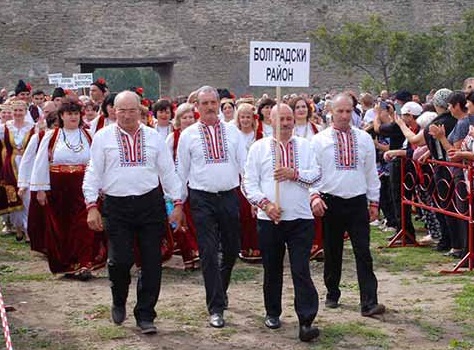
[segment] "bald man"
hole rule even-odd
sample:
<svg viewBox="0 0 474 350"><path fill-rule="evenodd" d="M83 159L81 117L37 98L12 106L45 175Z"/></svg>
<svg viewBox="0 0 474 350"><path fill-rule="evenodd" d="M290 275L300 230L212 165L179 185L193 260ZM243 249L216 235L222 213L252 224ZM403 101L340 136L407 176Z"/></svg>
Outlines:
<svg viewBox="0 0 474 350"><path fill-rule="evenodd" d="M90 151L91 157L84 179L83 189L88 211L88 224L91 229L97 231L106 230L108 238L108 270L113 302L111 311L113 323L119 325L124 322L126 315L126 302L131 281L130 270L134 262L134 243L136 237L142 262L140 275L137 284L137 300L134 310L134 315L138 326L143 334L153 334L157 332L154 322L156 315L155 308L161 287L161 242L166 230L166 217L165 204L160 184L174 202L174 209L169 218L170 222L177 223L176 231L180 229L182 218L181 183L175 171L173 160L164 142L155 130L141 123L140 102L139 96L133 92L124 91L115 96L115 109L118 123L108 125L95 134ZM105 194L101 213L97 203L99 192Z"/></svg>
<svg viewBox="0 0 474 350"><path fill-rule="evenodd" d="M292 109L287 104L281 104L279 114L275 105L272 109L270 117L273 129L273 137L267 137L257 141L250 148L245 168L243 186L244 193L251 204L258 207L258 235L264 270L264 284L263 288L266 313L265 326L271 329L281 328L280 317L282 310L281 304L283 281L283 261L287 246L289 251L291 271L295 294L295 309L299 322L299 337L301 341L308 342L318 337L319 329L312 326L319 307L318 295L311 278L309 264L310 254L314 233L314 220L310 207L309 187L315 184L321 176L309 143L306 139L292 135L295 123ZM279 146L276 140L276 125L279 117L281 128ZM275 181L279 182L280 202L276 203ZM279 163L274 155L280 151Z"/></svg>
<svg viewBox="0 0 474 350"><path fill-rule="evenodd" d="M371 222L377 217L380 186L375 160L375 147L370 135L364 131L351 126L351 116L353 109L353 104L350 96L343 94L339 94L332 100L333 108L333 125L322 132L315 135L311 141L313 151L321 168L322 178L312 190L311 204L314 215L323 218L325 259L324 266L324 280L327 290L325 306L331 308L338 308L341 294L339 287L341 275L344 233L348 231L355 256L360 293L361 314L366 317L384 313L385 309L384 305L378 304L377 295L377 280L373 270L373 263L370 250L369 237L370 232L369 217Z"/></svg>

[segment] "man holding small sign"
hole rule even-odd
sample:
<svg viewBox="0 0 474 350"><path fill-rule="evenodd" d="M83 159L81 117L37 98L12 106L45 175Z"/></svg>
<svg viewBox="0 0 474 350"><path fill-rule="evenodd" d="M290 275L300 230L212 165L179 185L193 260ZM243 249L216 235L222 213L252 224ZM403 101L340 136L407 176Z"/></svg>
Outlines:
<svg viewBox="0 0 474 350"><path fill-rule="evenodd" d="M271 109L271 120L273 128L273 136L256 141L249 149L244 175L243 190L250 203L258 207L258 232L264 270L264 298L266 313L265 326L271 329L281 328L280 317L282 310L281 302L283 282L283 264L286 247L289 253L291 270L295 293L295 309L299 322L299 337L301 341L310 341L319 335L319 328L310 326L317 315L319 303L318 295L311 278L309 263L314 231L314 219L311 211L308 188L318 181L320 174L314 155L311 151L310 142L293 134L295 122L292 109L284 103ZM280 135L280 142L276 142L277 118L279 118L281 126ZM280 204L276 198L275 181L279 183ZM280 153L280 157L276 157L276 153Z"/></svg>

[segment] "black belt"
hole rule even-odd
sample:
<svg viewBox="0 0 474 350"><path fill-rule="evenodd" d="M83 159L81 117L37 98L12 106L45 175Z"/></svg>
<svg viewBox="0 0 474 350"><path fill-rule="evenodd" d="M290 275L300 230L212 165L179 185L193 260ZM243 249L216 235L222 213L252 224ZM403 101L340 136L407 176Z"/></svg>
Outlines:
<svg viewBox="0 0 474 350"><path fill-rule="evenodd" d="M217 197L222 196L224 196L232 193L235 192L235 191L237 187L236 188L230 189L231 190L212 192L204 191L190 188L190 192L191 191L203 194L204 195L212 195Z"/></svg>

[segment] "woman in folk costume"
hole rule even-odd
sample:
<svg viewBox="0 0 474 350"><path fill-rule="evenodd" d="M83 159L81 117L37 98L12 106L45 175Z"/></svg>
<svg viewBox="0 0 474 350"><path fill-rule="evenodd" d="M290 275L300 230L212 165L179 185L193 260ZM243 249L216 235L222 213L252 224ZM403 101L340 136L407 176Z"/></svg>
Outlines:
<svg viewBox="0 0 474 350"><path fill-rule="evenodd" d="M31 175L36 157L41 141L48 130L50 130L58 126L58 117L57 110L48 114L45 121L46 125L46 128L40 130L32 136L24 153L19 167L18 176L18 194L22 197L29 191ZM27 232L30 239L30 246L31 250L46 254L46 249L44 232L45 222L45 214L44 209L38 202L36 198L38 192L34 191L30 193L30 201L28 209L28 219Z"/></svg>
<svg viewBox="0 0 474 350"><path fill-rule="evenodd" d="M113 93L108 95L103 102L100 107L100 112L99 110L100 115L90 122L89 132L92 136L98 131L104 127L109 125L115 123L117 119L115 114L114 103L115 98L117 94Z"/></svg>
<svg viewBox="0 0 474 350"><path fill-rule="evenodd" d="M256 211L250 204L239 188L238 192L240 208L241 236L241 248L239 256L242 260L249 262L261 261L261 256L258 244L257 224L256 215ZM235 115L235 124L241 132L245 142L247 152L252 144L257 140L263 138L263 132L258 129L258 118L255 114L255 107L248 103L243 103L238 106Z"/></svg>
<svg viewBox="0 0 474 350"><path fill-rule="evenodd" d="M173 231L168 224L166 233L164 237L161 242L161 252L162 256L161 260L163 264L172 257L174 250L174 246ZM150 114L149 108L143 104L144 100L142 98L140 108L141 122L148 127L153 128L155 124L153 118ZM139 249L138 238L136 238L135 243L134 251L135 261L135 265L140 269L142 262L141 257L139 253ZM141 97L142 97L143 88L131 88L130 90L136 93Z"/></svg>
<svg viewBox="0 0 474 350"><path fill-rule="evenodd" d="M65 97L59 110L59 128L47 132L40 144L32 172L30 187L32 191L37 191L37 199L40 205L44 206L46 216L45 239L48 260L51 273L64 273L69 276L84 280L92 278L91 270L105 266L106 254L105 238L103 233L97 233L89 229L87 222L87 212L82 190L82 186L85 169L90 156L91 135L82 128L82 105L79 100L72 97Z"/></svg>
<svg viewBox="0 0 474 350"><path fill-rule="evenodd" d="M264 137L271 136L273 135L273 129L271 123L270 117L270 113L272 108L276 103L273 99L269 98L262 98L258 105L257 113L259 117L258 126L258 130L263 133Z"/></svg>
<svg viewBox="0 0 474 350"><path fill-rule="evenodd" d="M156 119L156 123L155 128L163 139L166 140L167 136L173 132L173 126L171 121L174 117L173 107L170 101L165 99L160 99L154 104L152 108L154 116Z"/></svg>
<svg viewBox="0 0 474 350"><path fill-rule="evenodd" d="M26 103L20 100L16 100L11 103L13 114L13 119L0 126L0 137L3 146L2 155L1 178L0 201L0 214L12 213L10 217L16 232L16 238L18 242L24 238L28 243L29 239L26 234L29 202L29 192L25 192L23 198L17 194L18 190L18 170L22 156L32 136L35 132L35 125L26 121L27 109Z"/></svg>
<svg viewBox="0 0 474 350"><path fill-rule="evenodd" d="M289 104L293 111L295 119L294 135L306 138L309 142L314 135L318 133L317 123L310 121L311 113L311 106L305 98L301 96L298 96L290 100ZM313 245L311 250L310 259L321 259L323 256L323 244L322 235L323 233L322 222L319 218L315 220L315 236L313 241Z"/></svg>
<svg viewBox="0 0 474 350"><path fill-rule="evenodd" d="M305 138L310 142L314 135L318 133L318 129L317 124L311 121L310 120L312 112L311 106L305 98L301 96L298 96L290 100L289 104L293 111L295 118L295 122L294 135L299 136Z"/></svg>
<svg viewBox="0 0 474 350"><path fill-rule="evenodd" d="M8 120L12 120L13 118L13 110L11 105L6 103L2 104L0 104L0 125L4 125ZM1 232L4 234L8 234L13 233L16 231L11 222L10 215L11 214L4 214L6 215L2 215L2 220L3 228ZM0 166L1 164L1 158L0 160ZM0 152L1 150L1 145L0 147Z"/></svg>
<svg viewBox="0 0 474 350"><path fill-rule="evenodd" d="M223 117L223 120L227 123L232 122L234 121L235 107L235 103L233 99L229 98L222 98L220 102L220 111Z"/></svg>
<svg viewBox="0 0 474 350"><path fill-rule="evenodd" d="M185 270L194 270L199 268L199 253L198 249L196 231L191 214L189 201L187 200L183 206L186 221L186 225L183 226L183 229L174 233L174 238L176 245L176 253L179 252L182 256ZM178 141L182 131L189 126L195 123L194 105L190 103L183 103L177 107L174 123L175 128L172 134L169 134L166 139L166 143L172 155L175 162L176 162Z"/></svg>

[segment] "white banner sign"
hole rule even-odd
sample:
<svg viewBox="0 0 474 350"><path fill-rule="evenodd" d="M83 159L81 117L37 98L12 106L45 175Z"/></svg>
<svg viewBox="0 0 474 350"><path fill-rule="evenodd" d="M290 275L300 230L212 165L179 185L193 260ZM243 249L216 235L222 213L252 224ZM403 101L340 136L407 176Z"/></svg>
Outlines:
<svg viewBox="0 0 474 350"><path fill-rule="evenodd" d="M74 90L77 89L74 78L72 77L68 77L64 78L64 77L59 81L58 86L63 88L64 89Z"/></svg>
<svg viewBox="0 0 474 350"><path fill-rule="evenodd" d="M55 73L53 74L48 74L48 83L52 85L56 85L59 84L59 83L62 78L62 73Z"/></svg>
<svg viewBox="0 0 474 350"><path fill-rule="evenodd" d="M309 86L310 66L310 43L282 42L270 42L250 41L249 78L249 86L307 87Z"/></svg>
<svg viewBox="0 0 474 350"><path fill-rule="evenodd" d="M93 82L93 74L91 73L81 73L77 74L73 74L73 77L77 88L88 88Z"/></svg>

